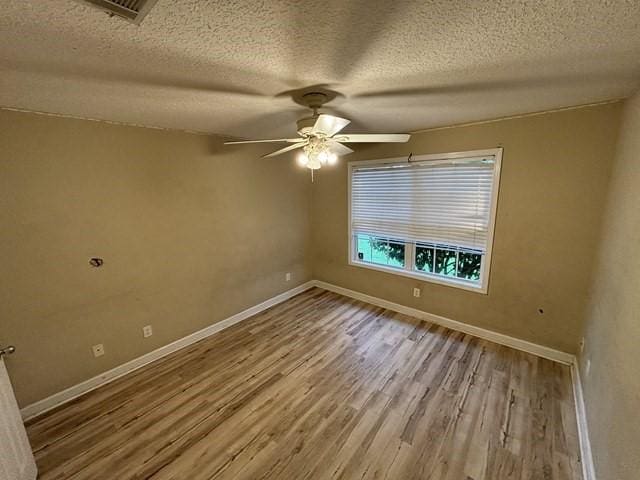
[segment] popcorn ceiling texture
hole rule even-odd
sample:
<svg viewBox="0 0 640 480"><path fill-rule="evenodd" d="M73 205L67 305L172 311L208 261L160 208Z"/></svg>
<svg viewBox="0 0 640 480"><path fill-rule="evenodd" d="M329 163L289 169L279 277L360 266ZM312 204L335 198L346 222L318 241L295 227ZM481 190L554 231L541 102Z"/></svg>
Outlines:
<svg viewBox="0 0 640 480"><path fill-rule="evenodd" d="M331 103L328 110L354 120L352 131L409 131L629 96L638 84L640 68L640 1L561 0L540 2L500 0L478 2L442 0L422 1L343 0L311 1L246 1L160 0L139 27L81 3L68 0L4 0L0 5L0 106L161 127L184 129L247 137L263 137L294 134L294 121L306 112L280 92L323 83L345 95ZM366 96L372 92L387 92L384 96Z"/></svg>

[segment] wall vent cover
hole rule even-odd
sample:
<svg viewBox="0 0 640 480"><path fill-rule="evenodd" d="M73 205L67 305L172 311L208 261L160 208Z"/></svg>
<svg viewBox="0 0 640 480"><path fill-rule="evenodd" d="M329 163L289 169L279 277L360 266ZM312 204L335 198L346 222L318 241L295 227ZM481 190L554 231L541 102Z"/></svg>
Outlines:
<svg viewBox="0 0 640 480"><path fill-rule="evenodd" d="M158 0L84 0L85 2L97 7L111 15L116 15L136 24L140 24L143 19L157 1Z"/></svg>

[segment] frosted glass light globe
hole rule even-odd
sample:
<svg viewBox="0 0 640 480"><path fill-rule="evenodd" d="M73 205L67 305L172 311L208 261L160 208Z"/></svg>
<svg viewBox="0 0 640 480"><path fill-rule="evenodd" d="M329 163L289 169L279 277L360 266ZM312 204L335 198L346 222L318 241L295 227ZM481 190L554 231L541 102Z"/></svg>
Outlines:
<svg viewBox="0 0 640 480"><path fill-rule="evenodd" d="M303 167L308 165L309 159L306 153L302 152L297 156L297 160L299 164L299 165L303 166Z"/></svg>
<svg viewBox="0 0 640 480"><path fill-rule="evenodd" d="M318 155L317 157L319 161L321 164L325 164L328 162L329 158L329 154L325 151L321 151Z"/></svg>

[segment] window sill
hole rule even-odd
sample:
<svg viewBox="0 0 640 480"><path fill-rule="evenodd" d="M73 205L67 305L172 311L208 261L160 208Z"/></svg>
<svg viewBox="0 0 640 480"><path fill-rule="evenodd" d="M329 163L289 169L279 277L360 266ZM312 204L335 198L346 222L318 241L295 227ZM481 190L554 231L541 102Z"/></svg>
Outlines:
<svg viewBox="0 0 640 480"><path fill-rule="evenodd" d="M349 265L402 276L436 284L465 290L486 295L487 293L487 287L482 285L476 285L462 280L450 279L445 279L439 276L431 275L427 273L420 273L404 269L384 266L350 260Z"/></svg>

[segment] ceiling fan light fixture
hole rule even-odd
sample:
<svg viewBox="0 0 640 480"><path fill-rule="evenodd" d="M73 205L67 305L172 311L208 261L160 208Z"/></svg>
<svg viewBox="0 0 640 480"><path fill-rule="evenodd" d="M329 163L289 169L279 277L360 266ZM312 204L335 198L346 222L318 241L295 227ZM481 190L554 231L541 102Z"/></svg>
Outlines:
<svg viewBox="0 0 640 480"><path fill-rule="evenodd" d="M313 170L319 169L324 165L335 165L337 162L338 156L330 150L328 144L324 139L314 138L304 148L302 153L298 157L298 163L303 166Z"/></svg>
<svg viewBox="0 0 640 480"><path fill-rule="evenodd" d="M305 154L308 160L305 166L312 170L321 169L322 164L319 153L316 148L314 148L309 145L305 148Z"/></svg>

